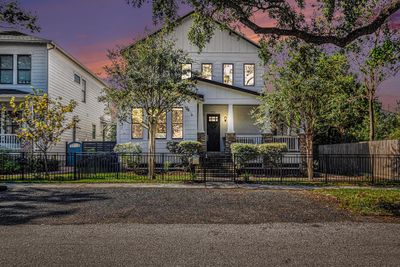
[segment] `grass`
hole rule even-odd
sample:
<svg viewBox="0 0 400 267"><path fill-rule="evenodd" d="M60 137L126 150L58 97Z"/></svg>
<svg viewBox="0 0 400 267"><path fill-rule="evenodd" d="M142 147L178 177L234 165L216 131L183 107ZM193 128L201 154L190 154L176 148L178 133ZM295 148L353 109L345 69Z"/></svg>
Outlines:
<svg viewBox="0 0 400 267"><path fill-rule="evenodd" d="M371 216L391 216L400 217L400 189L344 189L322 189L314 190L313 192L319 195L326 196L334 199L339 202L340 207L360 215Z"/></svg>

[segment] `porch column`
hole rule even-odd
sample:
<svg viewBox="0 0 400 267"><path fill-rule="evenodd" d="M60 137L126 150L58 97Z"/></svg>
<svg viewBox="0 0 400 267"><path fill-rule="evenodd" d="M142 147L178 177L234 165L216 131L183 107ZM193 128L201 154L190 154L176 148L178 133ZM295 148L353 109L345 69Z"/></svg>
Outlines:
<svg viewBox="0 0 400 267"><path fill-rule="evenodd" d="M197 136L197 141L201 143L203 148L204 153L207 149L206 142L206 135L204 129L204 121L203 102L199 102L198 104L198 108L197 113L198 111L197 119L198 117Z"/></svg>
<svg viewBox="0 0 400 267"><path fill-rule="evenodd" d="M228 107L227 126L227 132L225 138L225 151L226 153L230 153L231 151L231 144L236 142L236 136L234 128L234 117L233 104L229 104Z"/></svg>
<svg viewBox="0 0 400 267"><path fill-rule="evenodd" d="M227 125L227 133L235 133L234 128L234 119L233 104L229 104L228 106L228 110Z"/></svg>
<svg viewBox="0 0 400 267"><path fill-rule="evenodd" d="M203 113L204 115L203 108L203 102L199 102L198 105L198 129L197 131L198 133L202 133L206 132L204 130L204 120Z"/></svg>
<svg viewBox="0 0 400 267"><path fill-rule="evenodd" d="M265 122L262 131L262 143L272 143L273 141L273 137L270 120L269 113L270 112L266 111Z"/></svg>

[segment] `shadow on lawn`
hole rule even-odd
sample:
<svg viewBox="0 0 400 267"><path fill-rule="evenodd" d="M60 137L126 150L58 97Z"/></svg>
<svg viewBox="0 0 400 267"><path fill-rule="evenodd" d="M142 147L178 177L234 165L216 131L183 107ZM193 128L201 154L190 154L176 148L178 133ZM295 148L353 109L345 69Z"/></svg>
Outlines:
<svg viewBox="0 0 400 267"><path fill-rule="evenodd" d="M43 218L56 219L60 217L74 214L79 210L76 208L70 208L70 204L80 203L94 201L106 200L107 198L102 196L102 194L95 193L67 191L65 192L60 190L50 189L28 188L30 189L25 189L13 190L0 193L0 225L15 225L31 223L35 220L45 219Z"/></svg>
<svg viewBox="0 0 400 267"><path fill-rule="evenodd" d="M383 201L381 202L379 202L377 206L381 209L388 213L389 215L397 217L400 217L400 203L391 203Z"/></svg>

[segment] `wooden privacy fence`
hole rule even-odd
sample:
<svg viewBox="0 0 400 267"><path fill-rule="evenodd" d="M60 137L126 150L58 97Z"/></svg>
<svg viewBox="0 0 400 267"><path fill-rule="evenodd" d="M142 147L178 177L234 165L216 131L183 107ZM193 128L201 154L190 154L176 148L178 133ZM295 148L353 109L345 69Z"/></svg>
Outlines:
<svg viewBox="0 0 400 267"><path fill-rule="evenodd" d="M358 175L369 176L373 178L399 177L400 173L400 140L385 140L379 141L325 145L319 146L318 151L319 155L326 155L321 157L320 164L321 164L320 168L330 173L346 174L347 173L355 173L359 172Z"/></svg>

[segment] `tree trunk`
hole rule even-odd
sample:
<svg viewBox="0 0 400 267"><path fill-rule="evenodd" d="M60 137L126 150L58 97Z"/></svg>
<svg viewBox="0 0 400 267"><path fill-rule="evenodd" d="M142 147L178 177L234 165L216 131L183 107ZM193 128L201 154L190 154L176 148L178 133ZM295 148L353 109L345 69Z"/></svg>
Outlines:
<svg viewBox="0 0 400 267"><path fill-rule="evenodd" d="M374 94L372 90L371 91L369 94L369 99L368 97L369 103L369 139L370 141L374 141L375 139L375 117L374 112L375 114L374 105Z"/></svg>
<svg viewBox="0 0 400 267"><path fill-rule="evenodd" d="M47 151L45 151L43 152L44 158L44 168L46 180L49 176L48 169L48 162L47 155Z"/></svg>
<svg viewBox="0 0 400 267"><path fill-rule="evenodd" d="M308 179L312 180L314 178L313 159L313 135L311 131L307 131L306 134L306 148L307 156L306 154L307 171Z"/></svg>
<svg viewBox="0 0 400 267"><path fill-rule="evenodd" d="M154 124L150 124L148 129L149 131L148 153L148 176L150 179L154 179L156 178L155 173L155 150L156 146L155 142L156 132L156 125Z"/></svg>

